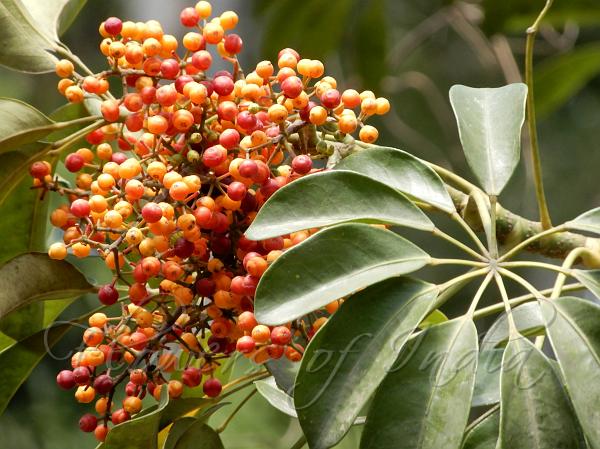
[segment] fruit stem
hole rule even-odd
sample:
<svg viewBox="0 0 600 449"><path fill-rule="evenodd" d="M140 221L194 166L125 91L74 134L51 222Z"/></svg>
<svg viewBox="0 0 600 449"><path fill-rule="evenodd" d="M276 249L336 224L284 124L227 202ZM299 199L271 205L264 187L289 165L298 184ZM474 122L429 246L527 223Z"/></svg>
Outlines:
<svg viewBox="0 0 600 449"><path fill-rule="evenodd" d="M517 245L498 259L498 263L504 261L510 258L515 255L535 241L542 238L555 233L564 231L564 225L560 225L543 231L536 234L528 238Z"/></svg>
<svg viewBox="0 0 600 449"><path fill-rule="evenodd" d="M539 209L540 219L543 229L550 229L552 226L544 189L540 154L538 141L534 101L533 58L535 39L541 22L553 3L553 0L547 0L545 5L533 24L527 30L525 58L525 78L528 89L527 102L527 107L528 127L530 142L531 155L534 173L534 178L536 194Z"/></svg>

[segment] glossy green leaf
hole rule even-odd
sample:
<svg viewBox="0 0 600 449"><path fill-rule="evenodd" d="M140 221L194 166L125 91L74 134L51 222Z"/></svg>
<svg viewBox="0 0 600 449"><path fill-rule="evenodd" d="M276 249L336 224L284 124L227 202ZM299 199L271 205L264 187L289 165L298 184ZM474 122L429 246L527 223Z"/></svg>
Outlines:
<svg viewBox="0 0 600 449"><path fill-rule="evenodd" d="M275 378L271 376L265 379L254 382L259 393L274 407L286 414L293 417L298 417L294 407L294 399L284 391L278 387L275 381Z"/></svg>
<svg viewBox="0 0 600 449"><path fill-rule="evenodd" d="M34 143L25 146L17 151L11 151L6 153L0 154L0 206L4 203L13 190L19 186L22 180L28 176L28 169L31 163L41 158L48 151L48 145L41 143Z"/></svg>
<svg viewBox="0 0 600 449"><path fill-rule="evenodd" d="M488 350L480 350L479 354L473 395L471 403L472 407L477 407L490 405L498 403L500 399L500 374L502 366L503 349L490 349Z"/></svg>
<svg viewBox="0 0 600 449"><path fill-rule="evenodd" d="M505 350L502 364L501 385L500 426L498 449L545 449L549 448L574 449L584 449L585 445L565 390L560 380L546 356L525 337L519 336L509 341Z"/></svg>
<svg viewBox="0 0 600 449"><path fill-rule="evenodd" d="M196 418L192 417L184 417L174 422L172 426L169 430L167 437L161 449L173 449L179 439L197 420Z"/></svg>
<svg viewBox="0 0 600 449"><path fill-rule="evenodd" d="M292 362L284 357L277 359L272 359L266 362L265 366L272 375L278 387L292 397L295 384L295 379L300 366L300 363Z"/></svg>
<svg viewBox="0 0 600 449"><path fill-rule="evenodd" d="M0 64L16 70L32 73L41 73L50 72L54 70L57 59L52 53L58 46L58 33L62 33L70 24L85 2L84 0L3 0L0 4L0 34L3 44L0 48Z"/></svg>
<svg viewBox="0 0 600 449"><path fill-rule="evenodd" d="M173 449L225 449L219 435L214 429L201 421L197 421L196 423L192 424L182 436L178 440Z"/></svg>
<svg viewBox="0 0 600 449"><path fill-rule="evenodd" d="M51 132L54 122L44 114L32 106L19 100L7 98L0 98L0 153L20 146L24 144L34 142L43 138Z"/></svg>
<svg viewBox="0 0 600 449"><path fill-rule="evenodd" d="M93 287L79 271L66 261L53 261L46 254L36 253L29 253L18 256L4 264L0 269L0 319L20 307L39 301L74 297L92 291Z"/></svg>
<svg viewBox="0 0 600 449"><path fill-rule="evenodd" d="M525 117L525 105L527 94L526 84L516 83L499 88L475 88L459 85L453 86L450 90L450 99L458 124L460 139L469 165L488 195L499 195L511 177L519 161L520 153L521 130Z"/></svg>
<svg viewBox="0 0 600 449"><path fill-rule="evenodd" d="M361 449L456 449L460 447L469 414L477 361L477 329L470 319L459 319L429 328L406 347L378 389L369 410L361 441Z"/></svg>
<svg viewBox="0 0 600 449"><path fill-rule="evenodd" d="M261 278L256 291L255 302L255 311L257 318L263 324L274 325L289 322L334 300L340 298L381 280L415 271L427 264L430 258L425 252L407 240L390 231L364 224L343 224L322 230L286 252L271 265Z"/></svg>
<svg viewBox="0 0 600 449"><path fill-rule="evenodd" d="M548 335L565 381L577 416L588 441L592 447L600 447L600 428L598 424L600 417L600 387L600 325L600 307L588 301L574 297L564 297L554 300L541 302L541 310L547 327Z"/></svg>
<svg viewBox="0 0 600 449"><path fill-rule="evenodd" d="M260 210L245 234L250 240L262 240L309 228L329 226L347 222L382 223L409 227L429 231L434 230L434 225L424 213L400 192L368 177L351 171L328 171L301 178L285 186L274 193Z"/></svg>
<svg viewBox="0 0 600 449"><path fill-rule="evenodd" d="M385 376L409 337L432 308L438 292L434 286L420 281L401 277L380 282L350 297L317 333L306 349L296 381L294 396L295 407L303 430L312 449L328 448L340 441L357 417L363 407Z"/></svg>
<svg viewBox="0 0 600 449"><path fill-rule="evenodd" d="M499 409L495 408L491 413L483 415L465 434L465 435L461 449L496 449L496 447L499 431L499 420L500 416Z"/></svg>
<svg viewBox="0 0 600 449"><path fill-rule="evenodd" d="M588 211L578 216L572 220L568 221L564 224L566 229L574 231L580 231L593 233L600 234L600 207Z"/></svg>
<svg viewBox="0 0 600 449"><path fill-rule="evenodd" d="M600 46L597 42L576 47L570 51L542 60L536 67L534 80L536 93L535 97L536 113L539 117L545 117L551 114L564 105L600 73Z"/></svg>
<svg viewBox="0 0 600 449"><path fill-rule="evenodd" d="M159 427L161 430L166 427L178 418L179 418L195 410L204 409L215 403L213 399L201 397L183 397L171 402L162 410L160 418Z"/></svg>
<svg viewBox="0 0 600 449"><path fill-rule="evenodd" d="M439 309L435 309L419 324L419 328L423 330L429 327L448 321L448 317L442 312Z"/></svg>
<svg viewBox="0 0 600 449"><path fill-rule="evenodd" d="M534 301L517 306L512 309L512 314L516 327L522 335L527 336L540 335L544 330L544 322L537 302ZM507 315L503 313L496 320L488 329L481 343L481 351L487 351L505 345L509 338L509 328Z"/></svg>
<svg viewBox="0 0 600 449"><path fill-rule="evenodd" d="M71 328L71 324L60 324L40 331L6 348L0 352L0 372L2 376L2 382L0 382L0 414L2 414L11 399L21 385L27 378L33 369L42 359L60 338Z"/></svg>
<svg viewBox="0 0 600 449"><path fill-rule="evenodd" d="M450 213L456 212L454 205L440 177L422 161L408 153L398 149L385 147L373 147L358 152L343 159L334 169L350 170L363 174L400 191L412 197L432 205L443 211Z"/></svg>
<svg viewBox="0 0 600 449"><path fill-rule="evenodd" d="M161 398L158 404L149 412L140 416L137 416L130 420L115 426L110 430L104 443L98 446L97 449L157 449L157 436L159 428L159 424L162 412L169 403L169 398L166 387L161 392Z"/></svg>
<svg viewBox="0 0 600 449"><path fill-rule="evenodd" d="M600 299L600 270L585 270L573 269L572 272L573 277L574 277L586 287L589 291L593 293L596 298Z"/></svg>

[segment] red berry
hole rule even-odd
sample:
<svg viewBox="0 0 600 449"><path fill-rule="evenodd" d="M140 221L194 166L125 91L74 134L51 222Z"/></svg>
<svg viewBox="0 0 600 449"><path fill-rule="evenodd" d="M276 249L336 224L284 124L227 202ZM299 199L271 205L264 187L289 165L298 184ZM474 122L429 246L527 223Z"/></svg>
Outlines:
<svg viewBox="0 0 600 449"><path fill-rule="evenodd" d="M44 162L38 161L39 162L34 162L30 167L29 172L32 177L40 179L43 178L49 174L50 174L50 170L48 165Z"/></svg>
<svg viewBox="0 0 600 449"><path fill-rule="evenodd" d="M98 292L98 297L101 303L105 305L111 305L116 303L119 297L118 291L116 289L112 284L108 284L101 287Z"/></svg>
<svg viewBox="0 0 600 449"><path fill-rule="evenodd" d="M126 421L130 419L131 417L129 413L125 410L123 409L119 409L112 413L111 418L112 422L116 425Z"/></svg>
<svg viewBox="0 0 600 449"><path fill-rule="evenodd" d="M234 89L234 83L232 79L227 76L222 75L214 78L213 81L213 88L216 93L220 96L226 96L232 93Z"/></svg>
<svg viewBox="0 0 600 449"><path fill-rule="evenodd" d="M187 7L182 10L180 16L180 20L183 26L188 27L194 27L199 23L200 17L198 13L194 7Z"/></svg>
<svg viewBox="0 0 600 449"><path fill-rule="evenodd" d="M104 23L104 28L107 33L113 36L115 36L119 34L122 30L122 22L119 18L113 17L109 17Z"/></svg>
<svg viewBox="0 0 600 449"><path fill-rule="evenodd" d="M307 155L297 155L292 161L292 167L295 172L299 174L305 174L309 172L312 168L312 159Z"/></svg>
<svg viewBox="0 0 600 449"><path fill-rule="evenodd" d="M114 383L112 379L109 375L103 374L94 379L93 387L96 392L101 395L106 395L112 390Z"/></svg>
<svg viewBox="0 0 600 449"><path fill-rule="evenodd" d="M237 54L241 52L243 45L242 39L239 35L235 34L228 34L224 39L224 47L226 52L230 54Z"/></svg>
<svg viewBox="0 0 600 449"><path fill-rule="evenodd" d="M216 290L216 286L214 281L208 278L203 278L196 281L195 285L196 291L200 296L204 297L208 297L212 295Z"/></svg>
<svg viewBox="0 0 600 449"><path fill-rule="evenodd" d="M175 243L174 248L174 252L176 256L182 258L180 259L185 259L189 257L193 254L195 247L193 242L189 241L184 238L179 238Z"/></svg>
<svg viewBox="0 0 600 449"><path fill-rule="evenodd" d="M184 86L190 82L194 81L194 80L191 76L187 75L182 75L176 78L175 85L176 91L181 94L183 94L183 90Z"/></svg>
<svg viewBox="0 0 600 449"><path fill-rule="evenodd" d="M292 335L290 329L284 326L277 326L272 329L271 334L271 343L279 345L288 345L291 341Z"/></svg>
<svg viewBox="0 0 600 449"><path fill-rule="evenodd" d="M163 216L163 212L161 208L158 204L154 203L148 203L143 206L142 211L142 216L147 223L155 223L159 221Z"/></svg>
<svg viewBox="0 0 600 449"><path fill-rule="evenodd" d="M183 371L182 378L182 382L187 386L192 388L200 385L202 376L201 370L195 367L188 367Z"/></svg>
<svg viewBox="0 0 600 449"><path fill-rule="evenodd" d="M246 353L246 354L251 352L255 350L256 344L254 340L251 336L243 336L237 340L236 347L237 351L242 353Z"/></svg>
<svg viewBox="0 0 600 449"><path fill-rule="evenodd" d="M209 69L212 63L212 56L207 50L201 50L196 52L192 55L191 64L200 70L204 71Z"/></svg>
<svg viewBox="0 0 600 449"><path fill-rule="evenodd" d="M163 77L169 79L175 79L179 73L180 69L179 62L174 59L166 59L162 61L160 67L160 71Z"/></svg>
<svg viewBox="0 0 600 449"><path fill-rule="evenodd" d="M80 429L84 432L92 432L96 429L97 425L97 419L94 415L87 413L82 416L79 421L79 425Z"/></svg>
<svg viewBox="0 0 600 449"><path fill-rule="evenodd" d="M341 95L337 89L329 89L323 93L320 98L322 103L324 107L331 109L335 108L340 104L341 100Z"/></svg>
<svg viewBox="0 0 600 449"><path fill-rule="evenodd" d="M77 172L83 168L85 161L81 155L77 153L70 153L65 159L65 167L71 172Z"/></svg>
<svg viewBox="0 0 600 449"><path fill-rule="evenodd" d="M234 201L241 201L245 197L247 190L246 186L242 182L235 181L228 185L227 190L227 195Z"/></svg>
<svg viewBox="0 0 600 449"><path fill-rule="evenodd" d="M226 160L227 156L227 150L221 145L215 145L206 149L203 154L202 157L203 164L208 167L216 167L221 164Z"/></svg>
<svg viewBox="0 0 600 449"><path fill-rule="evenodd" d="M66 390L73 388L76 384L76 383L72 370L63 370L58 373L56 380L59 387Z"/></svg>
<svg viewBox="0 0 600 449"><path fill-rule="evenodd" d="M91 209L88 201L80 198L75 200L71 205L70 210L72 214L79 218L87 217L90 213Z"/></svg>
<svg viewBox="0 0 600 449"><path fill-rule="evenodd" d="M222 387L221 383L218 379L214 378L213 378L206 380L203 386L203 391L207 396L212 397L216 397L221 393Z"/></svg>
<svg viewBox="0 0 600 449"><path fill-rule="evenodd" d="M297 98L302 92L304 88L302 81L298 77L294 76L289 76L281 83L281 87L283 92L286 97L291 98Z"/></svg>
<svg viewBox="0 0 600 449"><path fill-rule="evenodd" d="M89 368L84 366L81 366L76 368L72 371L74 382L75 380L76 384L81 386L88 385L90 380L90 372Z"/></svg>
<svg viewBox="0 0 600 449"><path fill-rule="evenodd" d="M247 131L254 129L256 126L258 121L256 116L247 111L243 111L238 114L236 119L238 126Z"/></svg>
<svg viewBox="0 0 600 449"><path fill-rule="evenodd" d="M238 146L240 141L240 135L238 131L234 129L230 128L225 130L220 134L219 139L219 143L224 147L229 150L234 148Z"/></svg>

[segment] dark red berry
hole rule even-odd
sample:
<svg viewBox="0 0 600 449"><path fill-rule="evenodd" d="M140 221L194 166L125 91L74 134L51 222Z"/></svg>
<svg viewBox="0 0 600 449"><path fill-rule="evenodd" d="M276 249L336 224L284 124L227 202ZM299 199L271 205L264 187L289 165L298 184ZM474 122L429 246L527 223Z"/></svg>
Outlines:
<svg viewBox="0 0 600 449"><path fill-rule="evenodd" d="M218 379L214 378L213 378L206 380L203 386L203 391L207 396L212 397L216 397L221 393L222 387L221 383Z"/></svg>
<svg viewBox="0 0 600 449"><path fill-rule="evenodd" d="M246 186L242 182L234 181L228 185L227 190L227 195L234 201L241 201L246 194L247 190Z"/></svg>
<svg viewBox="0 0 600 449"><path fill-rule="evenodd" d="M82 416L79 421L79 425L80 429L84 432L93 432L96 428L98 420L97 419L94 415L87 413Z"/></svg>
<svg viewBox="0 0 600 449"><path fill-rule="evenodd" d="M105 305L110 305L115 304L118 300L119 296L118 292L114 286L110 284L108 284L101 287L98 292L98 297L101 303Z"/></svg>
<svg viewBox="0 0 600 449"><path fill-rule="evenodd" d="M154 203L146 203L142 209L142 216L147 223L155 223L159 221L163 216L163 212L161 208L158 204Z"/></svg>
<svg viewBox="0 0 600 449"><path fill-rule="evenodd" d="M299 174L305 174L309 172L312 168L312 159L307 155L297 155L292 161L292 167L295 172Z"/></svg>
<svg viewBox="0 0 600 449"><path fill-rule="evenodd" d="M189 257L193 254L195 247L194 243L183 238L179 238L175 243L174 248L174 252L176 256L185 259Z"/></svg>
<svg viewBox="0 0 600 449"><path fill-rule="evenodd" d="M122 22L119 18L113 17L109 17L104 23L104 28L107 33L113 36L117 35L121 32L122 28Z"/></svg>
<svg viewBox="0 0 600 449"><path fill-rule="evenodd" d="M32 177L40 179L43 178L49 174L50 174L50 170L48 165L44 162L38 161L39 162L34 162L30 167L29 172Z"/></svg>
<svg viewBox="0 0 600 449"><path fill-rule="evenodd" d="M72 370L63 370L58 373L56 380L59 387L66 390L73 388L76 384L76 383Z"/></svg>
<svg viewBox="0 0 600 449"><path fill-rule="evenodd" d="M243 45L242 39L239 35L235 34L230 34L224 37L224 47L226 52L230 54L237 54L241 52Z"/></svg>
<svg viewBox="0 0 600 449"><path fill-rule="evenodd" d="M112 390L114 383L112 379L109 375L103 374L95 378L93 385L94 390L99 394L104 395L108 394Z"/></svg>
<svg viewBox="0 0 600 449"><path fill-rule="evenodd" d="M81 366L76 368L72 371L73 374L73 378L77 385L84 386L84 385L88 385L90 380L90 371L88 367Z"/></svg>
<svg viewBox="0 0 600 449"><path fill-rule="evenodd" d="M182 382L187 386L192 388L200 385L202 376L201 370L195 367L188 367L183 371L182 378Z"/></svg>

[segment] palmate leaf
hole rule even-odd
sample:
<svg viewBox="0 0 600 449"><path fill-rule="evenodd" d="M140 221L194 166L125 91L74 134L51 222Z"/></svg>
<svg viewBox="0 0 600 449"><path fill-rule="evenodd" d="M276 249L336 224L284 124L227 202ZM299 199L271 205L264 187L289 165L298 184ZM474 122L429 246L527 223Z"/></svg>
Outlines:
<svg viewBox="0 0 600 449"><path fill-rule="evenodd" d="M450 213L455 212L454 204L442 181L435 172L419 159L406 152L398 149L386 147L371 147L351 155L343 159L333 168L337 170L350 170L370 177L412 197L434 206L443 211Z"/></svg>
<svg viewBox="0 0 600 449"><path fill-rule="evenodd" d="M401 193L391 187L360 174L349 171L328 171L301 178L279 189L262 207L245 234L248 239L261 240L315 227L322 227L347 222L384 223L431 231L435 227L428 217Z"/></svg>
<svg viewBox="0 0 600 449"><path fill-rule="evenodd" d="M343 224L321 230L298 245L288 250L273 263L262 276L257 288L255 298L255 312L258 320L264 324L275 325L289 322L330 302L384 279L416 271L429 262L430 257L419 248L405 239L390 231L364 224Z"/></svg>
<svg viewBox="0 0 600 449"><path fill-rule="evenodd" d="M524 337L518 336L510 340L504 352L501 381L500 426L498 449L585 449L585 444L564 387L547 357Z"/></svg>
<svg viewBox="0 0 600 449"><path fill-rule="evenodd" d="M86 0L3 0L0 4L0 34L3 44L0 48L0 64L16 70L32 73L43 73L53 71L57 58L49 52L55 50L58 44L58 33L64 31L84 4Z"/></svg>
<svg viewBox="0 0 600 449"><path fill-rule="evenodd" d="M362 408L383 379L411 334L432 308L437 295L437 288L429 284L407 278L395 278L378 283L350 297L317 333L306 349L296 381L294 402L302 428L312 449L328 448L340 441L356 419Z"/></svg>
<svg viewBox="0 0 600 449"><path fill-rule="evenodd" d="M519 161L521 130L525 117L525 103L527 96L527 85L520 83L516 83L499 88L475 88L459 85L453 86L450 90L450 100L457 120L460 138L468 163L488 195L499 195L509 180Z"/></svg>
<svg viewBox="0 0 600 449"><path fill-rule="evenodd" d="M477 362L477 331L472 320L464 317L429 328L408 344L377 390L370 407L361 441L360 449L459 449L470 410Z"/></svg>
<svg viewBox="0 0 600 449"><path fill-rule="evenodd" d="M543 334L544 328L544 323L538 303L534 301L517 306L512 309L512 314L517 330L524 336L530 336ZM507 315L503 313L494 322L488 329L481 343L481 351L489 351L495 348L503 346L508 342L510 333Z"/></svg>
<svg viewBox="0 0 600 449"><path fill-rule="evenodd" d="M600 447L600 427L597 425L600 419L600 387L600 325L600 307L594 303L575 297L562 297L555 300L541 302L541 311L546 324L548 335L568 389L571 400L580 424L591 447Z"/></svg>

